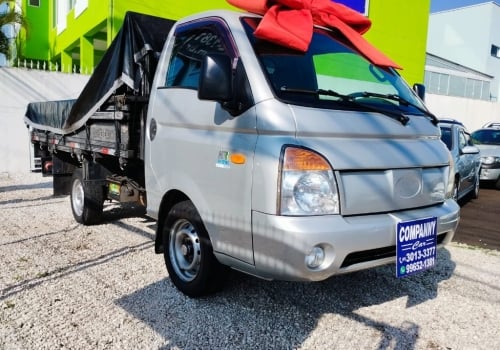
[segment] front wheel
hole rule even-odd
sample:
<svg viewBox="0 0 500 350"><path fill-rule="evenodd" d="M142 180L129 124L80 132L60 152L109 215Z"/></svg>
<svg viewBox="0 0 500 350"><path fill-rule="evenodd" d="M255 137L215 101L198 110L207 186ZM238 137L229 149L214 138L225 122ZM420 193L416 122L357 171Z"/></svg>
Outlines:
<svg viewBox="0 0 500 350"><path fill-rule="evenodd" d="M215 292L222 287L225 277L227 268L219 263L213 254L212 246L206 230L196 209L190 201L183 201L173 206L166 218L163 226L164 258L169 275L174 285L182 292L191 297L197 297Z"/></svg>
<svg viewBox="0 0 500 350"><path fill-rule="evenodd" d="M73 215L76 221L82 224L87 225L95 224L101 221L103 209L103 199L104 195L102 187L89 185L85 186L82 173L82 169L76 168L72 177L70 198Z"/></svg>
<svg viewBox="0 0 500 350"><path fill-rule="evenodd" d="M454 186L453 191L452 198L457 202L458 202L459 192L459 179L457 178L455 178Z"/></svg>
<svg viewBox="0 0 500 350"><path fill-rule="evenodd" d="M476 176L474 184L474 188L471 195L472 199L477 199L479 197L480 185L479 172Z"/></svg>

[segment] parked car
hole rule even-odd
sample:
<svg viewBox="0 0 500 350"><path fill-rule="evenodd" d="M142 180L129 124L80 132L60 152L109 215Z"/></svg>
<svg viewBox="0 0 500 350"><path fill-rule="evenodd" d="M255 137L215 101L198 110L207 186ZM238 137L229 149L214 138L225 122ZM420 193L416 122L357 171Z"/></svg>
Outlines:
<svg viewBox="0 0 500 350"><path fill-rule="evenodd" d="M474 131L471 136L473 142L481 151L481 166L480 181L493 182L496 188L500 190L500 128L495 128L484 128Z"/></svg>
<svg viewBox="0 0 500 350"><path fill-rule="evenodd" d="M479 194L480 182L480 173L481 165L479 148L474 146L471 139L471 136L461 122L450 119L441 119L439 125L441 132L441 140L445 143L449 150L455 163L455 181L453 198L458 201L468 195L473 198L477 198Z"/></svg>
<svg viewBox="0 0 500 350"><path fill-rule="evenodd" d="M483 124L483 128L495 128L500 129L500 122L490 122L484 125Z"/></svg>

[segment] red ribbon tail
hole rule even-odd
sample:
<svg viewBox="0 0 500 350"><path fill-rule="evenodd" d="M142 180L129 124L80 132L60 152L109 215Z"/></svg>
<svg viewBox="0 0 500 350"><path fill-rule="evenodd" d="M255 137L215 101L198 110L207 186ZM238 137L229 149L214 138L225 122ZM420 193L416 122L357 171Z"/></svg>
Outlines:
<svg viewBox="0 0 500 350"><path fill-rule="evenodd" d="M386 67L390 67L398 69L402 69L402 67L393 61L380 51L371 44L362 36L352 28L343 22L338 20L331 20L330 24L340 30L344 35L359 52L372 63L377 66Z"/></svg>

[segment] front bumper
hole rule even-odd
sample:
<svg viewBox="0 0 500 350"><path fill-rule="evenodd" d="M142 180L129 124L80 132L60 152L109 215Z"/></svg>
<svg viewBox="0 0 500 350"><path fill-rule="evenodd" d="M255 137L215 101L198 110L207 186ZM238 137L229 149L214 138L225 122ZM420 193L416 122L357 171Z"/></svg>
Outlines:
<svg viewBox="0 0 500 350"><path fill-rule="evenodd" d="M317 281L326 279L333 275L355 271L395 262L396 228L398 222L436 216L438 220L437 234L439 246L449 243L452 239L459 222L460 207L451 199L440 205L431 207L385 214L344 217L337 215L306 217L288 217L271 215L253 211L253 227L255 274L263 278L302 281ZM305 259L307 253L318 244L325 250L325 262L317 268L311 269L306 266Z"/></svg>
<svg viewBox="0 0 500 350"><path fill-rule="evenodd" d="M500 168L490 168L483 165L481 169L480 178L480 180L485 181L495 181L499 179L500 179Z"/></svg>

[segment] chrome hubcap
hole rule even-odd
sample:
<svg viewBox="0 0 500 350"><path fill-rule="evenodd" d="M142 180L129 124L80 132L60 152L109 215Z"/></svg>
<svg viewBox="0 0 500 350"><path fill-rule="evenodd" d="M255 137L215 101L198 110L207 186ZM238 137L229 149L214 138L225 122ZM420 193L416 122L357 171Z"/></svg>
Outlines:
<svg viewBox="0 0 500 350"><path fill-rule="evenodd" d="M170 260L175 271L178 277L187 282L194 280L198 274L200 268L201 256L201 246L199 237L194 226L188 221L184 219L180 219L174 224L170 231L169 254Z"/></svg>
<svg viewBox="0 0 500 350"><path fill-rule="evenodd" d="M72 191L72 205L76 215L78 216L82 216L83 214L84 202L84 191L83 186L81 181L77 179L73 182Z"/></svg>

